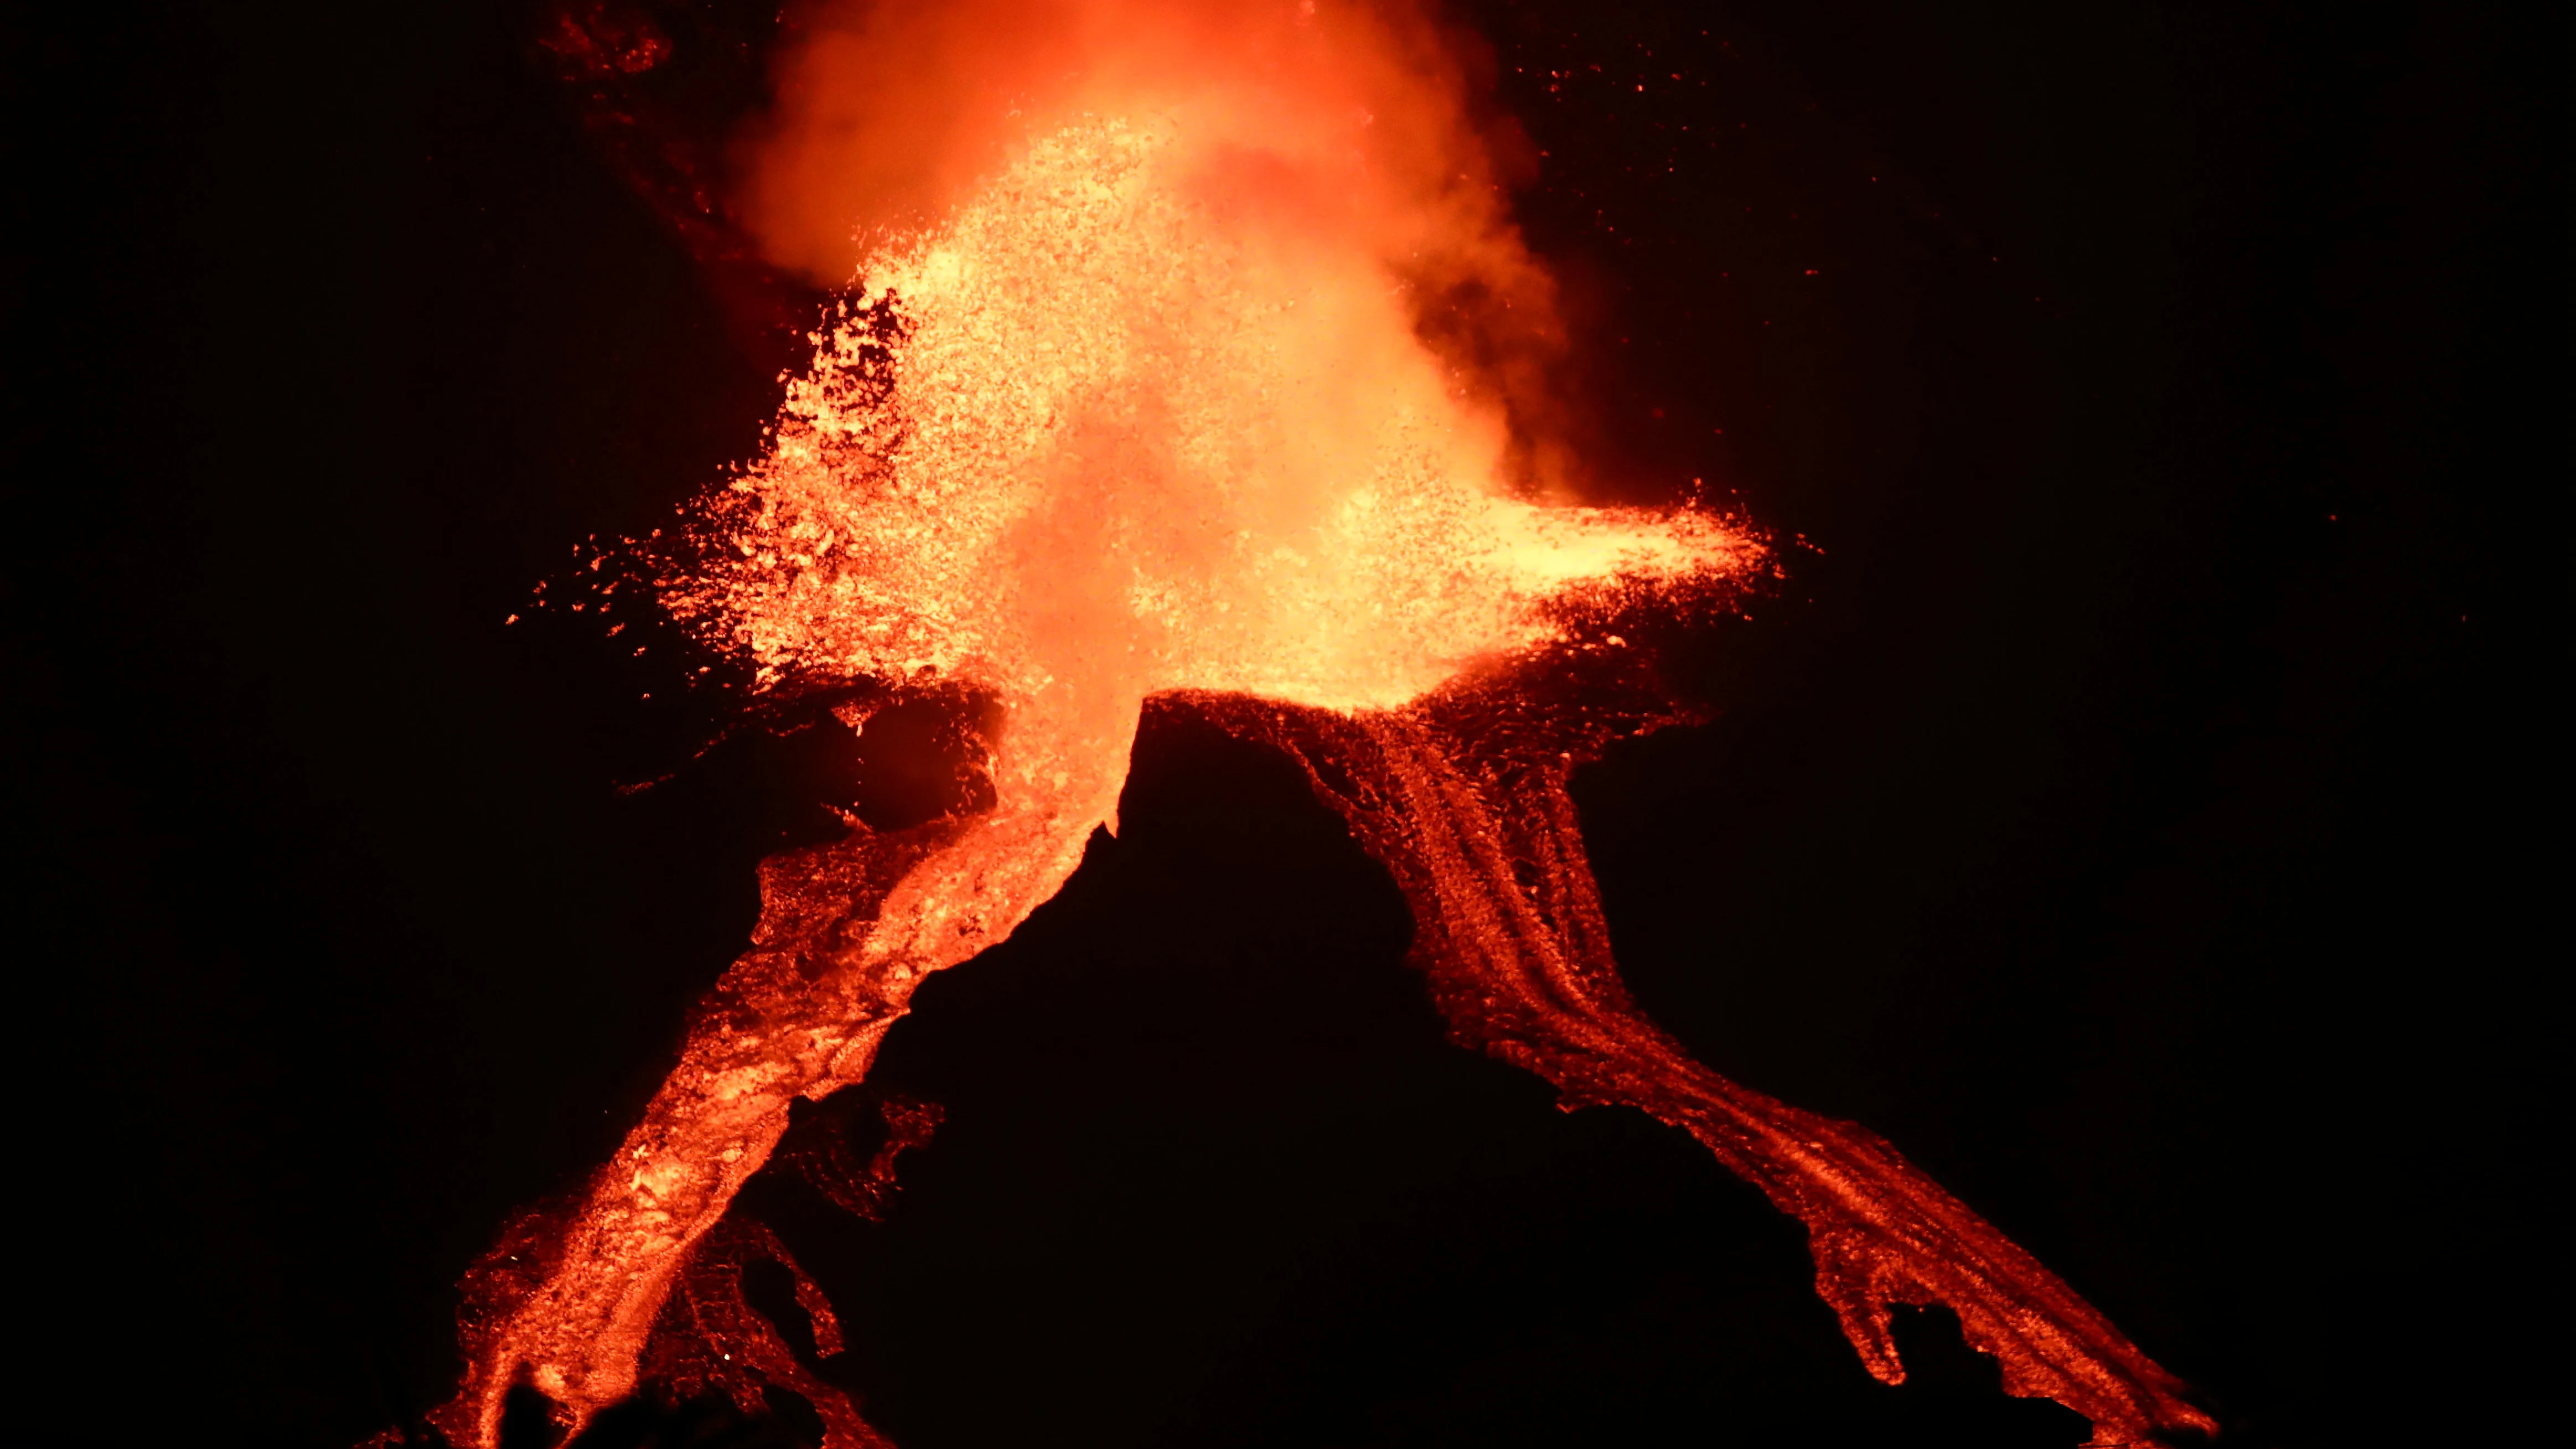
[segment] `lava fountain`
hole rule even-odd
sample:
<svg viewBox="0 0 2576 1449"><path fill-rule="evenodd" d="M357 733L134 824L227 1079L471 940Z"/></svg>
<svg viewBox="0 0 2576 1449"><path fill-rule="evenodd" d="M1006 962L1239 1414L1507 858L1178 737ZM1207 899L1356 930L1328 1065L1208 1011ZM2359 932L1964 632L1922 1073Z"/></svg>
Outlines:
<svg viewBox="0 0 2576 1449"><path fill-rule="evenodd" d="M1864 1129L1782 1105L1710 1072L1641 1015L1620 985L1566 782L1605 743L1679 718L1617 621L1717 604L1770 564L1756 534L1704 511L1578 507L1582 476L1551 443L1539 356L1554 338L1550 289L1503 211L1511 133L1475 116L1474 49L1408 7L1142 0L1021 1L835 12L791 61L751 203L772 255L818 268L859 263L758 457L696 508L691 565L666 578L664 603L703 638L748 657L763 688L851 690L843 718L863 727L868 704L935 691L986 700L981 806L901 831L868 831L764 862L759 926L696 1016L676 1067L574 1211L521 1224L469 1282L466 1384L434 1420L451 1442L494 1449L508 1390L532 1385L573 1429L654 1378L675 1319L732 1313L726 1374L761 1373L816 1403L832 1449L885 1442L738 1304L739 1256L784 1250L726 1208L781 1140L792 1104L858 1083L919 982L1005 938L1069 878L1095 828L1112 828L1141 709L1158 697L1287 753L1400 886L1416 917L1412 954L1456 1040L1542 1074L1574 1105L1632 1105L1685 1129L1810 1229L1819 1290L1873 1374L1900 1381L1890 1304L1947 1304L2014 1393L2052 1397L2090 1417L2103 1447L2211 1425L2169 1377L2059 1280ZM819 1293L799 1289L827 1350L838 1340Z"/></svg>

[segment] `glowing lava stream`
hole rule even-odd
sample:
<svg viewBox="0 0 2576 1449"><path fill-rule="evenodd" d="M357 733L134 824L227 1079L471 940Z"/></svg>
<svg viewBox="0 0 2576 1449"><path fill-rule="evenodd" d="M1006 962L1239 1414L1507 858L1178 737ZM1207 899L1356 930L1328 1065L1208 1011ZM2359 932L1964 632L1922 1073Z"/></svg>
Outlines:
<svg viewBox="0 0 2576 1449"><path fill-rule="evenodd" d="M1724 1081L1641 1018L1618 984L1565 781L1604 741L1673 719L1603 618L1722 595L1765 560L1757 541L1705 514L1547 506L1518 495L1500 402L1420 339L1418 278L1473 281L1485 307L1545 304L1476 162L1460 170L1454 95L1400 66L1347 66L1353 35L1389 54L1384 36L1352 21L1301 68L1294 51L1227 89L1167 92L1126 119L1083 117L1034 139L933 229L881 246L789 395L766 452L703 511L714 563L668 586L674 613L758 662L764 683L879 681L886 691L965 685L999 698L987 810L772 858L753 944L702 1006L675 1069L568 1223L504 1245L537 1270L468 1318L468 1381L435 1421L452 1442L493 1448L510 1386L530 1382L576 1427L640 1387L639 1363L696 1250L787 1128L790 1103L857 1083L919 982L1001 940L1062 885L1116 807L1141 708L1158 697L1289 752L1405 890L1418 923L1413 951L1456 1038L1555 1081L1571 1104L1631 1104L1685 1128L1810 1228L1821 1291L1873 1373L1897 1381L1889 1303L1947 1303L2016 1393L2052 1396L2092 1418L2100 1446L2210 1425L2163 1372L2056 1278L1862 1128L1805 1114ZM779 1348L764 1361L817 1403L834 1449L884 1441Z"/></svg>

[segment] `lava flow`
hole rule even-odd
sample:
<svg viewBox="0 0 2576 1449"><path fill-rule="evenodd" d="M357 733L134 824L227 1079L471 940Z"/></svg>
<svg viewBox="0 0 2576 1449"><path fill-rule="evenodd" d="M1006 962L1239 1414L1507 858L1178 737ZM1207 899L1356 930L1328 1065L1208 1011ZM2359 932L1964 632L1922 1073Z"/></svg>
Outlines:
<svg viewBox="0 0 2576 1449"><path fill-rule="evenodd" d="M492 1449L509 1389L532 1385L573 1429L654 1378L675 1318L739 1315L739 1255L785 1252L726 1208L781 1140L791 1105L858 1083L919 982L1004 938L1071 875L1093 830L1114 824L1140 711L1155 697L1287 752L1402 887L1417 920L1413 955L1456 1039L1547 1076L1571 1104L1633 1105L1686 1129L1810 1228L1821 1292L1873 1374L1897 1382L1889 1304L1948 1304L2015 1393L2053 1397L2090 1417L2100 1446L2211 1426L2167 1376L2061 1282L1865 1130L1789 1108L1717 1077L1641 1016L1619 985L1565 781L1603 743L1677 718L1614 621L1721 601L1768 560L1756 536L1704 511L1581 508L1532 363L1554 338L1549 288L1501 206L1510 134L1476 118L1473 49L1407 7L1138 0L1022 1L833 12L788 68L754 201L772 255L817 267L859 266L758 457L698 509L699 562L666 585L665 604L705 638L749 657L766 689L868 686L863 701L958 690L990 699L980 810L771 858L754 940L696 1016L678 1065L575 1210L521 1225L470 1285L467 1382L436 1420L450 1441ZM753 1368L816 1402L832 1449L884 1442L758 1322L733 1323ZM798 1275L826 1349L838 1330Z"/></svg>

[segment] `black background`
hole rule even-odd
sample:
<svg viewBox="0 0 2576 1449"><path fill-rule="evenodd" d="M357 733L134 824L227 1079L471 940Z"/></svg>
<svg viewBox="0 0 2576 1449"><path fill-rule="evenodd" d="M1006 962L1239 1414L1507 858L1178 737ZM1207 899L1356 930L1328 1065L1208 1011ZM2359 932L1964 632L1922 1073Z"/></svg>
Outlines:
<svg viewBox="0 0 2576 1449"><path fill-rule="evenodd" d="M1575 287L1604 474L1635 497L1706 481L1783 540L1789 580L1676 661L1722 714L1620 751L1577 785L1624 965L1646 1006L1724 1073L1879 1130L2072 1281L2256 1445L2486 1442L2549 1377L2536 1315L2564 1297L2538 1207L2556 1188L2561 890L2565 479L2564 31L2532 7L1822 4L1491 7L1504 99L1550 156L1523 214ZM453 1386L452 1282L513 1206L574 1186L628 1125L757 909L751 864L858 787L828 735L746 736L683 770L730 696L675 688L686 662L558 617L501 625L588 535L646 530L755 442L776 394L676 240L601 164L513 6L64 7L11 41L7 638L13 1060L10 1442L336 1445L417 1414ZM1800 1234L1680 1138L1629 1113L1556 1114L1540 1083L1445 1045L1400 957L1402 902L1275 761L1163 716L1140 745L1124 830L1015 941L924 989L880 1076L949 1110L881 1227L769 1179L748 1195L837 1296L854 1338L837 1370L906 1449L1022 1444L2075 1443L2082 1426L2052 1406L2005 1402L1937 1316L1907 1327L1917 1383L1873 1386L1810 1295Z"/></svg>

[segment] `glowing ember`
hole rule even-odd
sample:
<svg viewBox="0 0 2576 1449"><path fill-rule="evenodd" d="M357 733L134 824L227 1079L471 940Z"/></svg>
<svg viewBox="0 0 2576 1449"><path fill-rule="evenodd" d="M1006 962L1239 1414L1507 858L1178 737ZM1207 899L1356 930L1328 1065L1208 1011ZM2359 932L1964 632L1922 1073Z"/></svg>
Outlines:
<svg viewBox="0 0 2576 1449"><path fill-rule="evenodd" d="M1618 985L1564 780L1603 741L1665 720L1624 647L1579 621L1721 595L1765 557L1755 540L1709 516L1565 507L1506 421L1524 378L1468 366L1423 341L1429 297L1470 299L1469 335L1543 333L1547 291L1495 204L1489 156L1466 123L1460 69L1417 20L1296 6L1061 5L959 13L997 37L989 92L1008 91L1020 137L931 227L885 235L794 381L765 453L704 507L700 533L716 563L671 586L673 613L756 662L764 686L874 681L883 693L964 687L997 700L988 809L771 859L754 944L705 1003L671 1078L567 1219L526 1223L475 1279L468 1382L438 1424L458 1444L494 1445L507 1389L530 1382L576 1427L653 1376L739 1385L741 1369L668 1337L676 1313L818 1403L832 1449L882 1442L739 1301L741 1255L785 1255L754 1228L720 1225L736 1191L772 1155L795 1097L818 1099L858 1081L920 980L1001 940L1060 887L1115 809L1144 701L1177 692L1230 728L1288 750L1404 888L1418 919L1414 954L1459 1039L1546 1075L1575 1103L1634 1104L1687 1129L1812 1229L1821 1290L1874 1373L1897 1380L1888 1303L1948 1303L2018 1393L2051 1395L2093 1418L2103 1445L2209 1422L2174 1396L2177 1386L2069 1290L1864 1130L1801 1113L1724 1082L1641 1019ZM1021 90L1032 33L1080 52L1064 85ZM965 126L935 152L961 170L993 157L989 135ZM960 35L914 18L911 44L953 60ZM800 174L817 164L809 134L776 143Z"/></svg>

